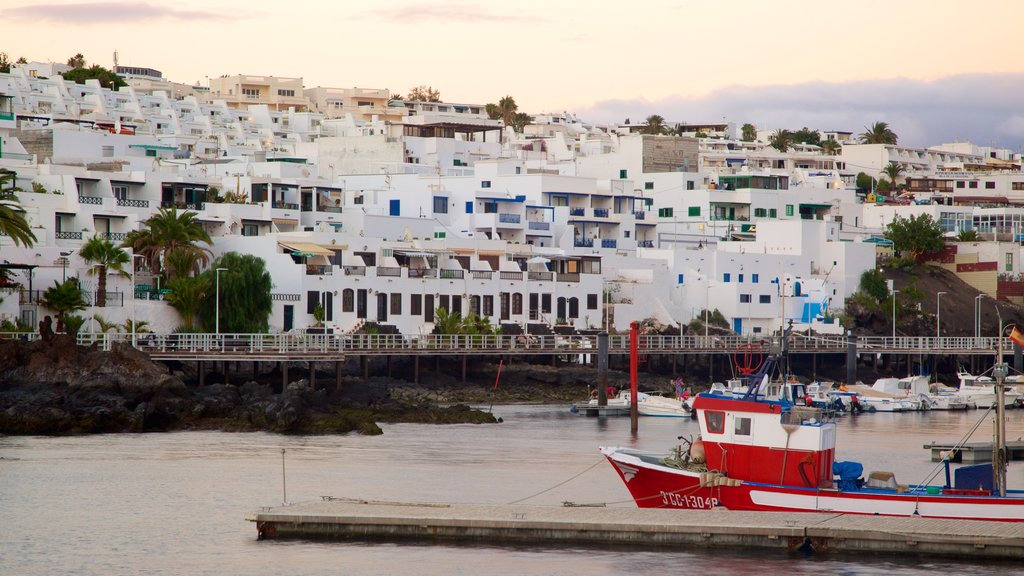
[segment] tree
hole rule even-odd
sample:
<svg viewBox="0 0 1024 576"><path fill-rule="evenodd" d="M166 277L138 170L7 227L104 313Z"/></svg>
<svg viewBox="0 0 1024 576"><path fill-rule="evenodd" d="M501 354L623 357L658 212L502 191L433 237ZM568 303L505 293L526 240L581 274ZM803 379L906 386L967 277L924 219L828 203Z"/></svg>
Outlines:
<svg viewBox="0 0 1024 576"><path fill-rule="evenodd" d="M894 250L900 253L907 252L916 262L925 252L932 252L940 250L943 245L942 230L938 223L930 215L920 214L906 218L898 216L886 227L885 237L893 242Z"/></svg>
<svg viewBox="0 0 1024 576"><path fill-rule="evenodd" d="M487 104L484 108L490 119L502 120L505 126L511 125L513 116L519 109L513 97L508 95L499 100L497 104Z"/></svg>
<svg viewBox="0 0 1024 576"><path fill-rule="evenodd" d="M74 69L78 69L85 68L86 64L86 60L83 54L77 53L72 57L67 60L67 65Z"/></svg>
<svg viewBox="0 0 1024 576"><path fill-rule="evenodd" d="M196 277L181 277L175 278L168 283L167 287L170 291L165 297L165 301L181 315L186 331L192 331L196 326L195 322L196 316L200 309L201 305L211 288L208 276L198 276Z"/></svg>
<svg viewBox="0 0 1024 576"><path fill-rule="evenodd" d="M529 114L517 112L512 116L511 125L516 133L522 133L526 125L527 125L534 120Z"/></svg>
<svg viewBox="0 0 1024 576"><path fill-rule="evenodd" d="M838 141L830 139L822 141L820 145L823 151L826 155L833 156L838 155L841 149L841 146Z"/></svg>
<svg viewBox="0 0 1024 576"><path fill-rule="evenodd" d="M888 176L894 190L895 190L897 181L898 178L904 174L904 167L900 162L890 161L883 170L882 172Z"/></svg>
<svg viewBox="0 0 1024 576"><path fill-rule="evenodd" d="M655 114L649 116L646 118L644 127L640 130L642 134L661 135L666 133L665 119L660 115Z"/></svg>
<svg viewBox="0 0 1024 576"><path fill-rule="evenodd" d="M75 82L79 84L84 84L87 79L97 79L102 87L115 90L128 84L114 72L99 65L95 65L89 68L76 68L61 75L64 79Z"/></svg>
<svg viewBox="0 0 1024 576"><path fill-rule="evenodd" d="M406 99L411 101L434 102L441 102L440 93L438 90L426 85L420 85L410 90Z"/></svg>
<svg viewBox="0 0 1024 576"><path fill-rule="evenodd" d="M957 237L957 241L962 242L977 242L980 238L977 230L971 229L961 229L958 233Z"/></svg>
<svg viewBox="0 0 1024 576"><path fill-rule="evenodd" d="M11 69L11 63L8 54L5 52L0 52L0 73L9 73Z"/></svg>
<svg viewBox="0 0 1024 576"><path fill-rule="evenodd" d="M792 133L784 129L778 129L772 133L769 139L769 144L781 152L786 152L793 140Z"/></svg>
<svg viewBox="0 0 1024 576"><path fill-rule="evenodd" d="M864 193L868 193L873 191L878 181L864 172L859 172L856 178L856 188L858 192Z"/></svg>
<svg viewBox="0 0 1024 576"><path fill-rule="evenodd" d="M889 291L886 279L882 273L875 269L865 271L861 276L860 281L860 290L873 298L880 303L885 301L888 296Z"/></svg>
<svg viewBox="0 0 1024 576"><path fill-rule="evenodd" d="M191 253L200 265L205 265L209 260L209 250L198 246L199 241L210 245L211 240L201 223L196 219L197 213L189 211L179 213L176 208L161 208L158 212L145 221L142 229L129 232L121 246L125 248L131 248L135 254L140 254L144 256L150 269L159 272L163 270L163 265L169 254L178 251ZM181 273L180 269L175 273Z"/></svg>
<svg viewBox="0 0 1024 576"><path fill-rule="evenodd" d="M865 127L865 131L860 136L860 142L866 144L889 144L893 145L897 144L898 136L891 130L886 122L878 121L869 127Z"/></svg>
<svg viewBox="0 0 1024 576"><path fill-rule="evenodd" d="M32 246L36 242L36 238L33 233L18 204L7 202L0 202L0 233L9 237L17 245L28 247Z"/></svg>
<svg viewBox="0 0 1024 576"><path fill-rule="evenodd" d="M744 123L741 128L741 140L747 142L752 142L756 140L757 136L757 131L755 125L748 123Z"/></svg>
<svg viewBox="0 0 1024 576"><path fill-rule="evenodd" d="M821 139L820 132L816 130L811 131L808 127L804 127L799 130L791 133L793 141L805 144L817 146L821 144Z"/></svg>
<svg viewBox="0 0 1024 576"><path fill-rule="evenodd" d="M253 255L228 252L217 258L203 274L214 288L206 293L199 310L201 324L206 332L212 332L216 325L217 298L216 281L216 268L228 269L221 273L219 288L220 327L222 332L247 333L265 333L269 329L268 319L272 309L271 291L272 281L263 259Z"/></svg>
<svg viewBox="0 0 1024 576"><path fill-rule="evenodd" d="M64 332L64 318L71 313L87 308L87 304L76 278L70 278L61 284L54 280L54 286L45 291L40 301L43 306L57 313L57 321L56 332Z"/></svg>
<svg viewBox="0 0 1024 576"><path fill-rule="evenodd" d="M78 253L85 261L97 265L89 270L89 274L96 274L98 278L95 305L100 308L105 306L107 279L108 273L125 274L124 265L130 263L130 257L128 253L108 240L94 236L88 240Z"/></svg>
<svg viewBox="0 0 1024 576"><path fill-rule="evenodd" d="M462 319L459 312L450 312L446 309L442 307L435 310L434 326L434 333L439 334L456 334L461 333Z"/></svg>

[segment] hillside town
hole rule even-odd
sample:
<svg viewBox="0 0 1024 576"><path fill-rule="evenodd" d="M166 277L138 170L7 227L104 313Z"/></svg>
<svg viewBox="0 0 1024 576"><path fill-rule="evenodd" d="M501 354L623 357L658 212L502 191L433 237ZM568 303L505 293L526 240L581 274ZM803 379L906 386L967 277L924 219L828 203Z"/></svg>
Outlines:
<svg viewBox="0 0 1024 576"><path fill-rule="evenodd" d="M897 220L927 215L939 225L948 244L933 260L991 298L1024 303L1021 287L1024 192L1021 153L967 142L946 142L923 148L906 147L883 121L870 126L779 127L729 120L647 118L614 124L594 124L569 112L521 112L510 95L489 104L443 101L431 87L417 87L404 96L386 88L306 86L301 78L248 75L210 76L207 86L175 82L154 68L113 66L120 88L104 88L96 77L80 83L62 77L72 66L50 62L22 62L0 74L0 199L7 210L23 217L35 242L0 235L0 322L32 329L49 313L45 291L72 283L84 297L83 332L128 326L164 333L180 330L242 331L221 317L222 295L245 280L223 257L261 259L270 282L270 333L322 329L348 334L369 325L407 335L431 333L451 314L475 318L511 334L564 325L576 330L624 331L634 320L681 328L713 314L736 335L759 337L787 327L839 335L846 300L860 288L861 276L893 253L885 228ZM153 248L158 224L189 227L186 249ZM97 245L124 249L121 260L96 255ZM217 315L201 312L200 300L213 297Z"/></svg>

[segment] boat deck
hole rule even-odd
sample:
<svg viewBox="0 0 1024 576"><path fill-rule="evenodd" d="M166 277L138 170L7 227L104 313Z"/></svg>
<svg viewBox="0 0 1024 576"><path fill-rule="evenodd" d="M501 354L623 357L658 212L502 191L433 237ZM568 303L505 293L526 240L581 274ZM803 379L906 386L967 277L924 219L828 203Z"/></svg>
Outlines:
<svg viewBox="0 0 1024 576"><path fill-rule="evenodd" d="M950 461L966 463L983 463L992 461L993 442L971 442L963 445ZM955 444L945 443L941 444L933 442L922 447L931 451L931 461L936 462L942 461L945 454L949 452L954 448ZM1024 460L1024 441L1012 441L1006 443L1008 461Z"/></svg>
<svg viewBox="0 0 1024 576"><path fill-rule="evenodd" d="M783 550L890 553L951 556L966 559L1024 559L1024 523L991 522L815 513L748 512L720 510L678 510L575 506L551 507L366 501L325 497L321 501L266 508L245 517L256 524L259 539L287 538L393 540L417 540L441 543L470 542L517 545L567 543L596 546L623 545L645 549L683 545L714 546L744 546Z"/></svg>

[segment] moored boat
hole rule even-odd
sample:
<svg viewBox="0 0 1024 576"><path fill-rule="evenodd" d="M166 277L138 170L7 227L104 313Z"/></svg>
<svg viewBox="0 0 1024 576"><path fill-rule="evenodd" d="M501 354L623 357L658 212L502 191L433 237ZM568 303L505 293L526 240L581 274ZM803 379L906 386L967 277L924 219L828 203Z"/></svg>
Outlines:
<svg viewBox="0 0 1024 576"><path fill-rule="evenodd" d="M890 471L874 471L863 476L863 466L856 462L835 462L836 426L829 411L809 406L800 394L784 394L778 399L766 398L767 373L759 373L753 382L762 381L743 397L701 394L694 401L701 436L688 448L681 446L666 454L652 454L628 448L606 447L601 450L619 474L639 507L702 509L721 507L732 510L811 511L1024 522L1024 490L1005 490L1005 474L994 484L991 464L956 469L956 480L942 485L900 485Z"/></svg>

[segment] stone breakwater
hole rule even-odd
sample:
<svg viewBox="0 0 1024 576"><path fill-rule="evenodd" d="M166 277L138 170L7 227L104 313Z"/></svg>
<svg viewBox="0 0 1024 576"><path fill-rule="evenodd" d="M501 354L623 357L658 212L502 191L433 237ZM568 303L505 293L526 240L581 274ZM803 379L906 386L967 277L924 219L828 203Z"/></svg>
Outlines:
<svg viewBox="0 0 1024 576"><path fill-rule="evenodd" d="M249 382L239 386L222 384L200 387L188 387L181 377L129 346L116 345L111 351L79 346L69 336L49 334L35 342L0 340L0 434L70 434L214 429L229 431L265 431L300 434L342 433L356 431L366 434L381 434L378 422L484 423L497 421L489 414L461 405L441 406L421 400L392 400L387 394L354 396L331 390L314 390L305 379L290 383L280 392L265 384Z"/></svg>

